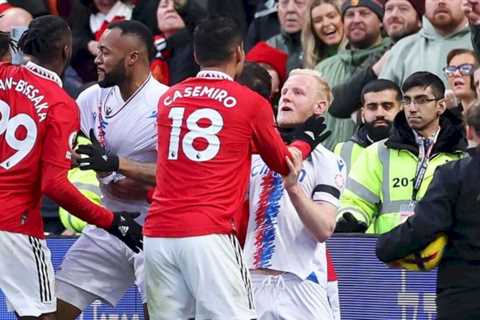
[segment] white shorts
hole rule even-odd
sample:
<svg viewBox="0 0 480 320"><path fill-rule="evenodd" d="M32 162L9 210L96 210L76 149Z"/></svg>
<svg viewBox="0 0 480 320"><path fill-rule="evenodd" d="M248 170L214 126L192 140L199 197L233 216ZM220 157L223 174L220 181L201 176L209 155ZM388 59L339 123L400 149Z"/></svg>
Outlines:
<svg viewBox="0 0 480 320"><path fill-rule="evenodd" d="M51 255L45 241L34 237L22 234L0 231L0 288L6 297L9 311L15 311L20 317L38 317L43 314L51 313L56 311L56 301L54 283L54 271L51 260Z"/></svg>
<svg viewBox="0 0 480 320"><path fill-rule="evenodd" d="M256 318L253 301L248 270L244 265L240 246L236 237L232 235L214 234L202 236L179 238L156 238L144 237L145 265L145 274L150 318L155 320L188 319L195 317L195 320L215 320L219 319L240 320L248 320Z"/></svg>
<svg viewBox="0 0 480 320"><path fill-rule="evenodd" d="M310 280L303 280L295 275L290 273L274 276L259 274L252 270L252 284L254 293L255 303L259 320L296 320L300 319L319 320L334 320L331 308L328 301L326 289L320 285Z"/></svg>
<svg viewBox="0 0 480 320"><path fill-rule="evenodd" d="M67 253L56 276L56 289L58 298L78 308L82 311L95 300L100 299L114 307L129 288L135 284L140 292L144 304L146 300L144 286L143 252L137 254L125 245L121 240L102 229L91 226L87 226L80 237L72 246Z"/></svg>

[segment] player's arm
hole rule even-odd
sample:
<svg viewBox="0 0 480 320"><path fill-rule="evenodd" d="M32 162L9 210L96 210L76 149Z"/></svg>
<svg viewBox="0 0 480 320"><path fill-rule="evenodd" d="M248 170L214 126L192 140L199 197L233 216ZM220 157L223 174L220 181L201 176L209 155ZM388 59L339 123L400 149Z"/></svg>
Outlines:
<svg viewBox="0 0 480 320"><path fill-rule="evenodd" d="M77 107L67 102L50 106L47 119L46 131L42 153L42 192L55 201L58 205L87 222L103 228L123 241L133 250L138 252L142 246L142 229L129 214L122 212L114 213L102 207L98 206L89 200L68 181L67 174L71 164L71 155L75 137L79 126L79 119Z"/></svg>
<svg viewBox="0 0 480 320"><path fill-rule="evenodd" d="M90 145L82 145L77 148L76 153L84 155L77 161L81 170L94 170L98 172L119 172L131 179L153 186L155 185L156 163L142 163L124 158L111 153L107 152L105 148L100 144L95 136L93 129L90 129L89 136L91 143Z"/></svg>
<svg viewBox="0 0 480 320"><path fill-rule="evenodd" d="M285 176L289 173L288 165L285 160L290 154L274 124L274 117L271 108L265 100L255 111L255 115L252 122L254 143L258 152L266 164L273 170ZM311 151L322 141L327 138L330 132L325 132L326 126L323 118L316 118L312 116L302 125L295 131L294 141L289 146L296 148L301 152L304 159L308 157Z"/></svg>
<svg viewBox="0 0 480 320"><path fill-rule="evenodd" d="M131 178L138 181L146 184L150 186L154 186L156 182L156 163L142 163L130 160L125 158L119 157L119 167L118 171L127 177Z"/></svg>
<svg viewBox="0 0 480 320"><path fill-rule="evenodd" d="M298 181L298 176L302 167L302 157L300 153L292 151L292 158L287 160L290 171L289 175L284 178L284 186L295 209L300 219L304 225L318 241L323 242L330 238L335 228L336 212L336 206L329 202L325 201L315 201L305 193L304 189ZM336 190L335 201L338 202L338 198L340 194L339 190L333 187L331 188Z"/></svg>

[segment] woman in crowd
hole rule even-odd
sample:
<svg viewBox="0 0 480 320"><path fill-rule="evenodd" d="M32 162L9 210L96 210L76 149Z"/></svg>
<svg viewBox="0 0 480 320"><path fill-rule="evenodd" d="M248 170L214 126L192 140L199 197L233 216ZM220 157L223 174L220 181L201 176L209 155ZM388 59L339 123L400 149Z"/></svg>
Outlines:
<svg viewBox="0 0 480 320"><path fill-rule="evenodd" d="M447 57L447 66L443 69L448 79L448 87L453 93L452 97L449 99L450 107L458 107L461 111L465 111L470 107L477 97L474 84L473 75L475 70L478 66L478 61L473 51L468 49L455 49L450 51Z"/></svg>
<svg viewBox="0 0 480 320"><path fill-rule="evenodd" d="M336 0L312 0L307 10L307 14L305 20L305 24L302 30L302 41L304 66L307 68L314 68L320 61L337 53L337 51L344 38L344 29L341 14Z"/></svg>

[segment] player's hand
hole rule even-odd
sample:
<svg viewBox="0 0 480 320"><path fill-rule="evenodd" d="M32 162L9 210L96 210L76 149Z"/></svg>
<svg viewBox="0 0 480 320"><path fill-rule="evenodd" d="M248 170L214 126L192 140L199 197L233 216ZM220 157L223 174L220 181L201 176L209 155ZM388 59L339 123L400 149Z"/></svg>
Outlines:
<svg viewBox="0 0 480 320"><path fill-rule="evenodd" d="M94 134L93 128L89 133L91 145L80 145L76 150L77 153L83 155L87 155L87 157L83 157L78 160L79 166L81 170L87 170L91 169L96 171L105 172L109 172L118 171L119 167L119 159L116 155L108 153L103 146L99 143Z"/></svg>
<svg viewBox="0 0 480 320"><path fill-rule="evenodd" d="M312 152L316 147L316 146L326 139L331 133L331 131L326 131L327 128L325 123L325 118L322 116L318 117L314 115L312 115L301 125L296 128L293 134L294 140L300 140L306 142L310 145Z"/></svg>
<svg viewBox="0 0 480 320"><path fill-rule="evenodd" d="M288 147L292 157L288 156L286 157L286 161L289 168L289 174L283 178L284 182L284 187L287 191L291 188L295 187L298 182L298 177L302 167L303 160L301 151L293 147Z"/></svg>
<svg viewBox="0 0 480 320"><path fill-rule="evenodd" d="M127 245L131 249L135 252L138 253L143 250L143 239L142 226L135 221L134 218L139 216L139 213L125 212L113 212L114 218L112 224L110 228L106 230L111 234L117 237Z"/></svg>
<svg viewBox="0 0 480 320"><path fill-rule="evenodd" d="M337 233L364 233L367 229L368 227L365 222L359 221L349 212L345 212L339 220L337 221L335 231Z"/></svg>

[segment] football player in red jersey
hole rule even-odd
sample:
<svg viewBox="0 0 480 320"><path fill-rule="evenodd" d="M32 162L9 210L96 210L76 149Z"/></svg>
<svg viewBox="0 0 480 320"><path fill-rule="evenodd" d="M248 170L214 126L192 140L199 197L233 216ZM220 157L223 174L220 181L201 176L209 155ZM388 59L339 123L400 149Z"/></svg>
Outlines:
<svg viewBox="0 0 480 320"><path fill-rule="evenodd" d="M43 193L71 212L88 222L103 228L117 236L138 253L142 245L141 227L126 213L114 213L90 202L67 180L67 172L71 165L71 155L79 125L79 111L74 101L63 91L60 77L69 61L72 44L71 32L66 22L61 18L53 16L43 16L33 20L19 42L19 47L31 60L24 66L16 66L6 63L0 65L0 201L1 205L0 214L0 288L6 296L10 309L16 313L20 319L55 319L56 301L54 290L54 276L49 250L44 239L42 219L40 213L40 198Z"/></svg>
<svg viewBox="0 0 480 320"><path fill-rule="evenodd" d="M153 196L153 201L144 225L145 257L145 278L150 317L157 320L170 319L251 319L256 317L252 298L248 271L244 265L240 247L235 234L234 215L242 206L249 176L253 141L256 150L270 167L283 175L287 175L289 171L287 160L291 152L300 153L305 157L327 136L322 118L311 118L296 130L292 144L287 148L275 128L273 115L270 105L264 98L232 80L242 71L244 59L242 35L239 27L229 18L216 17L207 20L198 26L194 33L194 46L195 58L201 69L197 76L186 80L170 88L160 99L158 109L158 151L156 187Z"/></svg>

